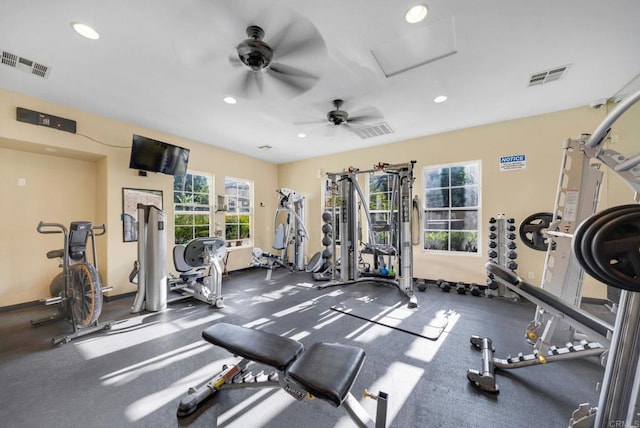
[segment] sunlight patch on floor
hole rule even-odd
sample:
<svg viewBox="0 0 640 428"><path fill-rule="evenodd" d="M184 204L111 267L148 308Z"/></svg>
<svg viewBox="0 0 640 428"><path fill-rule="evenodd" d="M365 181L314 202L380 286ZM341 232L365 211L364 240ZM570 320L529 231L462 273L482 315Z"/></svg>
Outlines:
<svg viewBox="0 0 640 428"><path fill-rule="evenodd" d="M406 356L413 358L419 361L430 362L432 361L442 345L446 341L457 322L460 318L460 314L452 311L438 311L432 320L428 324L432 321L444 318L448 318L448 323L439 337L436 341L423 340L419 338L416 339L405 353Z"/></svg>
<svg viewBox="0 0 640 428"><path fill-rule="evenodd" d="M177 412L180 398L186 395L190 387L200 386L210 380L214 375L220 371L223 364L233 364L237 359L232 357L226 359L218 360L203 367L187 376L180 379L164 389L159 391L154 392L131 403L125 408L124 413L127 419L131 422L135 422L140 420L172 402L175 402Z"/></svg>
<svg viewBox="0 0 640 428"><path fill-rule="evenodd" d="M319 330L337 321L346 315L330 311L326 311L324 316L322 316L321 320L313 327L315 330Z"/></svg>
<svg viewBox="0 0 640 428"><path fill-rule="evenodd" d="M74 343L80 353L87 360L104 356L134 346L188 329L224 318L223 314L219 312L213 312L209 315L189 320L164 320L159 318L157 313L136 316L116 324L104 335L91 337Z"/></svg>
<svg viewBox="0 0 640 428"><path fill-rule="evenodd" d="M386 326L381 325L373 323L368 323L364 326L368 327L367 329L362 331L358 336L353 337L353 341L361 343L372 343L377 340L384 340L384 337L392 334L394 330ZM396 331L395 334L399 334Z"/></svg>
<svg viewBox="0 0 640 428"><path fill-rule="evenodd" d="M256 421L260 421L260 426L266 426L270 420L279 418L282 412L289 406L298 402L282 390L275 390L271 388L267 388L258 391L250 397L244 400L218 417L218 427L228 426L247 427L256 427ZM282 426L286 426L286 421L282 421ZM271 391L271 395L265 398Z"/></svg>
<svg viewBox="0 0 640 428"><path fill-rule="evenodd" d="M179 363L195 355L212 350L210 344L203 340L196 342L157 356L105 375L100 378L106 386L120 386L134 381L145 374L162 369L176 363Z"/></svg>
<svg viewBox="0 0 640 428"><path fill-rule="evenodd" d="M401 412L406 400L409 398L425 371L423 368L399 362L394 362L389 365L387 372L372 385L366 387L370 392L377 395L381 391L389 394L388 400L387 417L387 426L392 426L393 419ZM372 417L375 419L377 403L375 400L368 398L362 398L362 391L351 390L354 397L359 398L359 402ZM344 415L335 426L337 428L346 428L355 426L353 422L348 415Z"/></svg>
<svg viewBox="0 0 640 428"><path fill-rule="evenodd" d="M334 291L327 293L321 295L285 309L280 311L273 314L273 316L278 318L286 316L295 313L302 312L311 308L315 307L320 300L326 297L334 297L343 294L343 292L339 290L334 290Z"/></svg>

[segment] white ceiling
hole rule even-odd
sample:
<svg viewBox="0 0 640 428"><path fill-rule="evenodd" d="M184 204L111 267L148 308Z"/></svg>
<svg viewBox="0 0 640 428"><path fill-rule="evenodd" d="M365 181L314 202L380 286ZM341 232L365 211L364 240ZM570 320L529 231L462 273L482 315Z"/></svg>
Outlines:
<svg viewBox="0 0 640 428"><path fill-rule="evenodd" d="M0 49L51 67L45 79L0 63L0 87L276 163L282 163L500 121L583 106L601 98L609 98L640 73L640 0L425 0L430 10L425 22L410 25L403 20L406 9L420 0L283 0L279 1L161 0L1 0L0 5ZM295 51L279 59L277 48L273 60L320 77L307 92L293 94L267 75L261 95L227 106L221 98L233 94L247 71L229 63L237 44L246 38L245 29L250 23L264 27L266 43L291 21L297 24L283 44L301 41L300 32L317 30L325 44L319 49ZM332 128L325 119L334 98L345 99L344 107L352 116L377 110L384 117L371 123L385 121L394 133L363 140L345 127ZM390 54L391 65L401 68L454 49L455 53L386 77L372 52ZM528 88L530 74L569 65L564 79ZM79 37L69 26L72 21L86 22L100 32L97 42ZM447 102L435 105L432 98L445 93ZM105 143L125 145L131 141L110 141ZM297 138L299 132L307 133L307 138ZM272 149L257 149L266 144Z"/></svg>

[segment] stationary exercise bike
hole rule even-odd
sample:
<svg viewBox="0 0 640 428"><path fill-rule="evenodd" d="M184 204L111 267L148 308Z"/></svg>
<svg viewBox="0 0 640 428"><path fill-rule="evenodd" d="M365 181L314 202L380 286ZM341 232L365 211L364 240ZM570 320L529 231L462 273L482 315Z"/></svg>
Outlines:
<svg viewBox="0 0 640 428"><path fill-rule="evenodd" d="M47 258L52 259L57 258L61 260L60 266L62 271L53 278L50 285L50 298L41 301L47 305L59 304L58 313L43 319L31 322L35 326L66 318L73 326L73 333L52 338L52 344L67 343L76 338L101 330L111 328L112 322L99 323L98 319L101 313L103 301L103 293L109 289L103 289L97 269L97 259L95 241L94 237L106 234L105 226L92 226L91 222L83 221L72 222L68 230L64 225L57 223L46 223L41 221L36 228L38 232L44 234L63 234L64 240L64 248L48 251ZM91 243L93 263L89 262L87 256L87 241L90 236Z"/></svg>

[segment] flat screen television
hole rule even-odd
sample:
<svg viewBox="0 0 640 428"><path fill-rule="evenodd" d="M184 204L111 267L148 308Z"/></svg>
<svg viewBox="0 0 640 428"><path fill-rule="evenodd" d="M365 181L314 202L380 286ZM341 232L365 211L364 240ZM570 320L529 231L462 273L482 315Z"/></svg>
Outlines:
<svg viewBox="0 0 640 428"><path fill-rule="evenodd" d="M186 175L189 156L189 149L188 149L142 136L134 134L132 144L129 168L172 175Z"/></svg>

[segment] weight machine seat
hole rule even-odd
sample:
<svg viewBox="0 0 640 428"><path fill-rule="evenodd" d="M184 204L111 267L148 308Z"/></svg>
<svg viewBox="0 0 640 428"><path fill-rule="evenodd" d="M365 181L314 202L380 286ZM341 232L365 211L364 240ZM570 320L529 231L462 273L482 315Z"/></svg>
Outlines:
<svg viewBox="0 0 640 428"><path fill-rule="evenodd" d="M303 387L306 391L316 397L329 402L336 407L340 406L347 396L360 371L365 359L365 352L361 348L334 343L315 343L297 359L291 364L286 373L286 377Z"/></svg>
<svg viewBox="0 0 640 428"><path fill-rule="evenodd" d="M546 290L523 281L519 276L502 266L492 262L488 262L485 266L488 272L513 285L550 306L562 312L571 318L601 335L606 338L612 330L612 328L590 314L565 302Z"/></svg>
<svg viewBox="0 0 640 428"><path fill-rule="evenodd" d="M64 257L64 249L60 249L56 250L51 250L46 253L46 257L49 259L62 258Z"/></svg>
<svg viewBox="0 0 640 428"><path fill-rule="evenodd" d="M202 337L208 342L226 349L235 355L273 367L280 371L284 371L302 352L304 348L301 342L274 334L266 332L225 323L217 323L203 330Z"/></svg>

